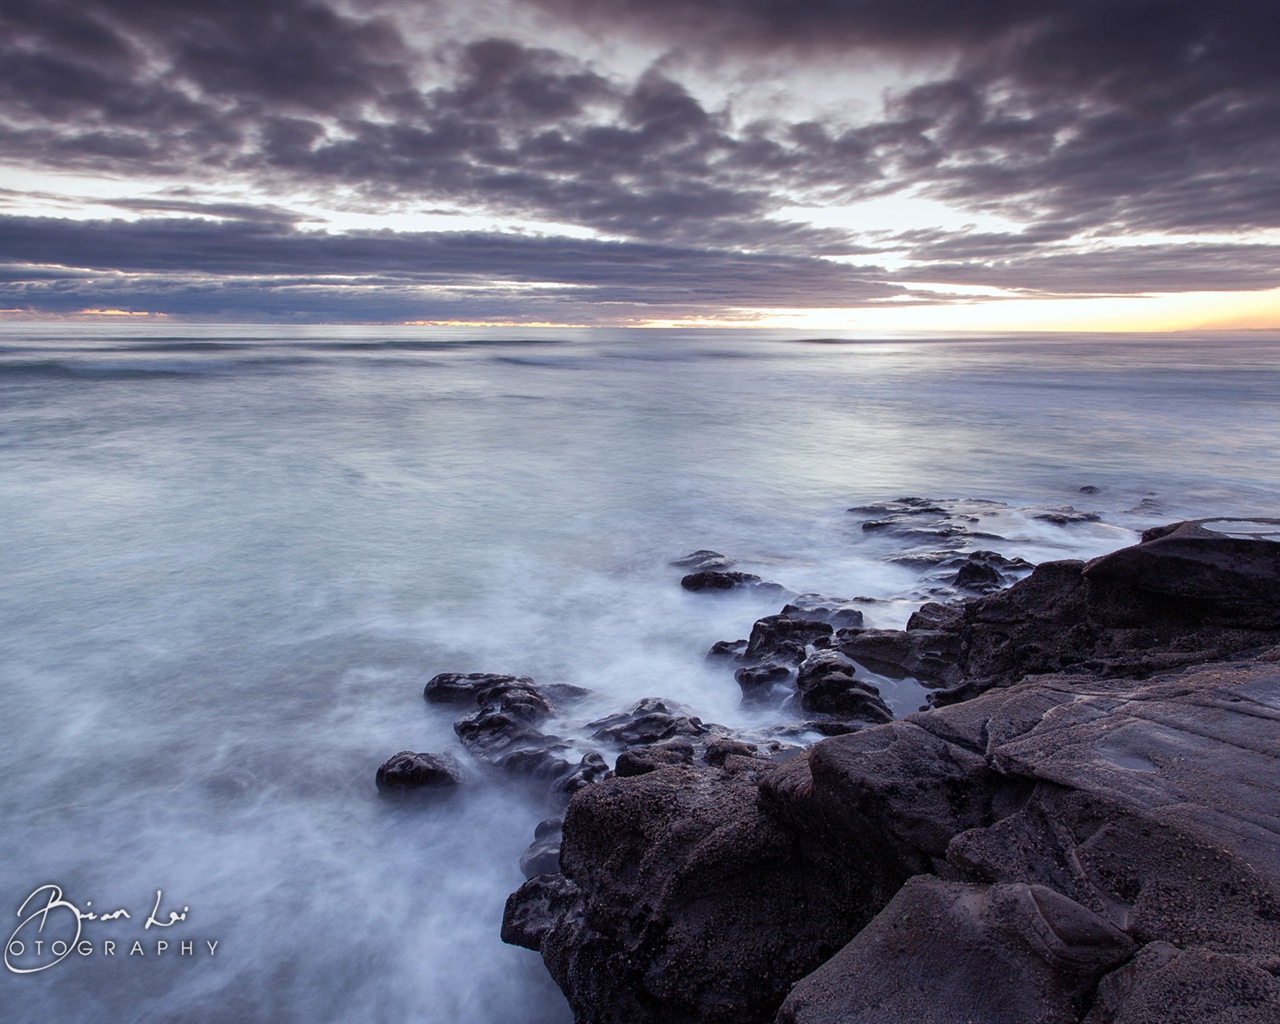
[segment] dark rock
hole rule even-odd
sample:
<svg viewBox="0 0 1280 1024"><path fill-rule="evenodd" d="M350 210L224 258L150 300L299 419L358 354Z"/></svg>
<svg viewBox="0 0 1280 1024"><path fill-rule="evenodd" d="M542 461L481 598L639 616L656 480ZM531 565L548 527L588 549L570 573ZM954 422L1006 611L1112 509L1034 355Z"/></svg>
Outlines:
<svg viewBox="0 0 1280 1024"><path fill-rule="evenodd" d="M754 574L736 571L705 570L686 575L681 581L681 585L684 589L695 592L710 591L723 591L737 589L764 590L782 592L783 588L778 584L766 582L760 577Z"/></svg>
<svg viewBox="0 0 1280 1024"><path fill-rule="evenodd" d="M1091 495L1100 493L1100 488L1094 485L1084 485L1078 489L1080 493Z"/></svg>
<svg viewBox="0 0 1280 1024"><path fill-rule="evenodd" d="M1034 513L1031 518L1052 523L1056 525L1067 525L1079 523L1098 522L1101 518L1097 513L1081 511L1069 506L1059 506L1042 509Z"/></svg>
<svg viewBox="0 0 1280 1024"><path fill-rule="evenodd" d="M626 711L589 723L587 728L592 730L592 738L610 742L622 748L654 743L676 736L699 736L708 730L699 719L688 714L690 709L678 703L657 698L643 698Z"/></svg>
<svg viewBox="0 0 1280 1024"><path fill-rule="evenodd" d="M507 899L501 929L502 941L536 951L540 950L542 937L578 903L580 896L576 885L560 874L545 874L532 877Z"/></svg>
<svg viewBox="0 0 1280 1024"><path fill-rule="evenodd" d="M561 793L572 794L588 785L594 784L609 776L609 767L601 755L595 752L587 752L578 764L561 773L556 781L555 790Z"/></svg>
<svg viewBox="0 0 1280 1024"><path fill-rule="evenodd" d="M520 868L525 878L529 879L541 875L557 874L560 870L559 858L563 826L563 817L559 816L543 820L536 828L534 840L520 857Z"/></svg>
<svg viewBox="0 0 1280 1024"><path fill-rule="evenodd" d="M748 645L746 638L732 641L718 641L712 645L706 656L710 660L720 659L739 660L746 650Z"/></svg>
<svg viewBox="0 0 1280 1024"><path fill-rule="evenodd" d="M902 631L840 631L832 646L877 672L906 674L945 689L929 697L934 704L952 703L1032 675L1084 670L1103 677L1148 675L1176 667L1231 657L1280 640L1280 542L1262 538L1275 520L1217 520L1180 524L1148 531L1141 543L1089 562L1067 561L1042 563L1026 578L999 592L955 606L926 605Z"/></svg>
<svg viewBox="0 0 1280 1024"><path fill-rule="evenodd" d="M707 743L703 759L706 764L715 767L723 767L727 758L733 756L753 757L757 756L757 747L753 744L725 738Z"/></svg>
<svg viewBox="0 0 1280 1024"><path fill-rule="evenodd" d="M376 770L376 784L379 791L385 794L403 794L410 792L451 788L457 786L461 780L461 767L449 755L403 751L392 756Z"/></svg>
<svg viewBox="0 0 1280 1024"><path fill-rule="evenodd" d="M755 705L766 704L787 696L791 691L790 683L794 675L794 669L787 665L774 662L767 662L760 665L744 667L735 671L735 678L742 691L744 705Z"/></svg>
<svg viewBox="0 0 1280 1024"><path fill-rule="evenodd" d="M957 571L951 582L956 588L980 592L985 592L999 587L1002 583L1001 574L993 567L978 561L966 561Z"/></svg>
<svg viewBox="0 0 1280 1024"><path fill-rule="evenodd" d="M799 595L782 608L782 615L795 619L823 622L829 624L835 628L863 626L864 617L862 611L847 599L812 593Z"/></svg>
<svg viewBox="0 0 1280 1024"><path fill-rule="evenodd" d="M856 662L877 673L891 678L909 676L926 683L945 685L957 683L961 677L958 661L962 653L963 637L950 630L910 629L906 631L884 630L866 630L842 632L834 648Z"/></svg>
<svg viewBox="0 0 1280 1024"><path fill-rule="evenodd" d="M1180 950L1169 943L1157 942L1145 946L1134 960L1106 976L1100 984L1092 1010L1081 1024L1271 1024L1280 1019L1280 983L1274 974L1237 957L1201 950Z"/></svg>
<svg viewBox="0 0 1280 1024"><path fill-rule="evenodd" d="M948 882L928 876L910 880L883 912L836 955L794 987L777 1016L778 1024L883 1024L887 1021L979 1021L986 1024L1075 1024L1089 1004L1099 976L1130 957L1134 941L1093 912L1046 887L1020 884L986 886Z"/></svg>
<svg viewBox="0 0 1280 1024"><path fill-rule="evenodd" d="M568 997L577 1019L605 1024L747 1024L769 1020L792 983L825 960L866 917L866 891L876 884L831 863L806 861L803 841L757 808L757 779L769 762L728 755L725 768L669 767L631 778L616 778L586 789L571 802L565 823L561 862L564 875L529 881L509 899L504 917L503 939L540 951L549 970Z"/></svg>
<svg viewBox="0 0 1280 1024"><path fill-rule="evenodd" d="M424 697L428 702L475 706L478 692L504 686L518 686L535 687L534 681L530 677L485 673L444 673L434 676L425 686Z"/></svg>
<svg viewBox="0 0 1280 1024"><path fill-rule="evenodd" d="M767 659L781 663L797 664L805 657L805 647L819 637L832 635L833 627L825 622L794 618L786 615L772 615L757 620L753 627L744 658L748 663L757 663Z"/></svg>
<svg viewBox="0 0 1280 1024"><path fill-rule="evenodd" d="M823 651L810 656L800 667L797 679L797 688L801 696L801 706L807 711L830 715L839 719L881 723L893 720L893 714L881 698L877 687L855 677L855 666L848 658L836 651Z"/></svg>
<svg viewBox="0 0 1280 1024"><path fill-rule="evenodd" d="M1138 547L1092 563L1048 562L1008 590L923 616L922 628L905 631L842 630L802 674L809 693L821 682L857 683L839 655L858 642L909 662L932 645L946 654L962 686L1005 684L970 700L825 740L781 765L726 749L722 769L675 766L597 783L575 796L567 812L560 875L530 881L509 901L503 935L540 952L581 1021L766 1024L798 979L779 1021L979 1021L989 1024L1151 1024L1156 1021L1257 1022L1280 1019L1280 659L1264 594L1274 601L1271 519L1243 526L1155 531ZM1160 661L1249 648L1268 650L1251 661L1219 662L1179 673L1158 669ZM1076 669L1020 680L1028 668L1069 660Z"/></svg>
<svg viewBox="0 0 1280 1024"><path fill-rule="evenodd" d="M632 748L623 751L617 759L615 770L617 777L632 777L667 767L693 764L695 753L693 744L686 741L673 741L668 743Z"/></svg>
<svg viewBox="0 0 1280 1024"><path fill-rule="evenodd" d="M732 560L718 552L706 549L701 549L668 563L674 567L692 569L696 571L715 570L726 570L734 564Z"/></svg>

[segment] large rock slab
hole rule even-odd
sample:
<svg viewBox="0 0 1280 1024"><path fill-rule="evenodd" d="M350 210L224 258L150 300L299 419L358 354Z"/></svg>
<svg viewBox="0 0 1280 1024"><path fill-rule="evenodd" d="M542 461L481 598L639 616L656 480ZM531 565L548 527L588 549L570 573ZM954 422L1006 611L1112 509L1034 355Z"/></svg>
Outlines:
<svg viewBox="0 0 1280 1024"><path fill-rule="evenodd" d="M841 951L794 987L777 1016L778 1024L883 1024L887 1022L981 1022L985 1024L1075 1024L1090 1004L1099 976L1129 959L1135 945L1130 938L1092 912L1052 890L1040 886L951 883L921 875L909 881L880 915Z"/></svg>
<svg viewBox="0 0 1280 1024"><path fill-rule="evenodd" d="M832 856L810 858L803 839L757 807L757 780L770 762L729 754L722 769L674 766L598 783L574 797L565 819L560 875L532 879L508 900L503 937L540 951L552 975L566 993L579 1023L732 1024L770 1019L792 983L831 955L868 917L867 906L883 903L889 893L870 895L879 879L864 877Z"/></svg>

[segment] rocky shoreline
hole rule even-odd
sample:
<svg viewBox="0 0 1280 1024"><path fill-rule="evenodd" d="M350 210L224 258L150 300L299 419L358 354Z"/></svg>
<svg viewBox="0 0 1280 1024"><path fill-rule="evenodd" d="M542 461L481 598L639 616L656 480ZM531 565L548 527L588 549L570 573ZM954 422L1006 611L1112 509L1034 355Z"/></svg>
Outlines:
<svg viewBox="0 0 1280 1024"><path fill-rule="evenodd" d="M707 656L733 672L746 705L775 711L776 726L751 735L702 721L681 705L654 697L585 724L572 716L590 692L516 676L444 673L426 684L426 701L465 710L454 730L476 769L523 781L548 810L520 864L528 881L507 900L501 938L539 952L581 1024L763 1022L980 1022L984 1024L1130 1024L1280 1021L1280 520L1203 520L1147 530L1140 543L1094 560L1031 564L979 549L994 503L906 499L855 509L867 533L894 535L898 560L922 573L924 603L902 631L865 628L862 610L871 599L790 593L707 550L677 560L687 591L752 590L786 602L780 613L759 619L746 639L716 643ZM441 799L470 771L450 756L403 751L381 766L377 782L384 795ZM907 677L930 688L927 707L896 720L875 684ZM1066 528L1090 515L1067 508L1038 510L1035 517Z"/></svg>

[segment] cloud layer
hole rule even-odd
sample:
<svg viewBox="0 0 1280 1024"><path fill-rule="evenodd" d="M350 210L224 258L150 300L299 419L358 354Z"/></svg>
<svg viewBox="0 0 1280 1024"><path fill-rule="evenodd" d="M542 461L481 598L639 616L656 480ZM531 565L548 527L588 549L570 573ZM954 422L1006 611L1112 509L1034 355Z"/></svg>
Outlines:
<svg viewBox="0 0 1280 1024"><path fill-rule="evenodd" d="M978 284L1043 296L1255 289L1279 286L1280 251L1265 231L1280 228L1280 68L1267 43L1280 36L1280 6L1246 0L1208 4L1138 0L1129 3L833 0L697 0L386 5L290 0L231 5L215 0L11 0L0 8L0 161L47 188L0 192L0 307L54 312L122 304L196 316L293 316L352 319L507 317L591 322L910 301L909 281ZM841 111L840 96L792 96L765 116L743 116L759 80L784 93L789 71L809 82L829 68L834 91L850 67L885 68L884 88ZM865 231L823 210L907 195L935 200L956 211L951 223ZM424 232L396 224L428 210L486 224L475 230ZM61 189L69 219L32 215L36 194ZM383 217L384 231L343 228L343 214ZM103 182L77 215L74 182ZM1010 225L1007 230L963 228L964 218Z"/></svg>

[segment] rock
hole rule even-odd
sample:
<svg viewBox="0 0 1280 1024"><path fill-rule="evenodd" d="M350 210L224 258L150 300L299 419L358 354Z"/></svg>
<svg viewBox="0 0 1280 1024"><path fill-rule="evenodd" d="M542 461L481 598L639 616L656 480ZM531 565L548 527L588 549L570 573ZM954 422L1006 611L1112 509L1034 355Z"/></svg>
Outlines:
<svg viewBox="0 0 1280 1024"><path fill-rule="evenodd" d="M778 1024L883 1024L887 1021L978 1021L987 1024L1075 1024L1089 1004L1099 976L1130 957L1134 941L1088 909L1043 886L962 884L921 875L908 882L881 914L836 955L794 987L778 1013Z"/></svg>
<svg viewBox="0 0 1280 1024"><path fill-rule="evenodd" d="M1199 950L1180 950L1168 943L1156 942L1145 947L1135 959L1102 979L1092 1010L1082 1024L1271 1024L1280 1018L1280 983L1273 974L1236 957Z"/></svg>
<svg viewBox="0 0 1280 1024"><path fill-rule="evenodd" d="M609 775L609 767L601 755L595 752L589 752L582 757L579 763L561 774L556 781L555 790L561 793L572 794L585 787L600 781Z"/></svg>
<svg viewBox="0 0 1280 1024"><path fill-rule="evenodd" d="M757 756L757 747L753 744L725 738L708 743L703 758L706 764L715 767L723 767L727 758L733 756L753 757Z"/></svg>
<svg viewBox="0 0 1280 1024"><path fill-rule="evenodd" d="M577 887L561 874L544 874L531 877L519 890L508 898L505 906L501 930L501 941L540 952L542 937L570 911L575 907L580 898Z"/></svg>
<svg viewBox="0 0 1280 1024"><path fill-rule="evenodd" d="M796 685L809 694L824 684L855 688L858 644L908 662L934 652L972 698L825 740L781 764L751 755L710 732L685 740L722 767L674 764L589 785L573 798L566 814L559 874L530 879L508 902L503 937L537 950L583 1022L736 1022L981 1021L985 1024L1152 1024L1156 1021L1256 1022L1280 1020L1280 639L1272 621L1275 520L1151 530L1138 546L1092 562L1048 562L1008 589L952 607L926 607L908 631L838 630L825 650L802 661ZM1219 660L1190 669L1160 668L1209 651ZM1247 660L1223 661L1224 651L1264 650ZM682 717L666 705L644 712Z"/></svg>
<svg viewBox="0 0 1280 1024"><path fill-rule="evenodd" d="M504 686L521 686L534 687L534 682L530 677L483 673L441 673L429 680L424 689L424 699L432 703L446 703L467 706L475 706L478 692Z"/></svg>
<svg viewBox="0 0 1280 1024"><path fill-rule="evenodd" d="M468 752L478 760L517 775L553 781L571 771L573 766L561 756L571 748L563 738L545 733L537 726L553 714L553 707L527 678L504 677L502 681L479 687L474 698L481 704L478 710L455 721L454 730Z"/></svg>
<svg viewBox="0 0 1280 1024"><path fill-rule="evenodd" d="M713 644L706 656L708 660L726 659L731 660L739 660L746 651L748 644L746 638L732 641L718 641Z"/></svg>
<svg viewBox="0 0 1280 1024"><path fill-rule="evenodd" d="M734 564L732 560L718 552L706 549L701 549L668 563L674 567L692 569L696 571L717 570L725 570Z"/></svg>
<svg viewBox="0 0 1280 1024"><path fill-rule="evenodd" d="M818 594L810 593L800 595L784 606L781 614L790 618L827 623L835 628L863 626L863 612L847 599Z"/></svg>
<svg viewBox="0 0 1280 1024"><path fill-rule="evenodd" d="M1098 522L1102 518L1097 513L1081 511L1069 506L1047 507L1034 513L1031 518L1052 523L1056 525L1067 525L1081 523Z"/></svg>
<svg viewBox="0 0 1280 1024"><path fill-rule="evenodd" d="M968 561L961 566L951 581L956 588L979 592L985 592L999 587L1002 582L999 572L989 565L974 561Z"/></svg>
<svg viewBox="0 0 1280 1024"><path fill-rule="evenodd" d="M743 705L759 705L773 703L779 703L793 691L790 684L794 676L794 669L788 665L770 661L759 665L743 667L735 671L735 679L743 692Z"/></svg>
<svg viewBox="0 0 1280 1024"><path fill-rule="evenodd" d="M678 703L657 698L643 698L626 712L615 714L588 724L593 739L606 741L622 747L650 744L676 736L699 736L708 730L699 719L688 714L690 709Z"/></svg>
<svg viewBox="0 0 1280 1024"><path fill-rule="evenodd" d="M1080 493L1091 495L1100 493L1100 488L1094 485L1084 485L1078 489Z"/></svg>
<svg viewBox="0 0 1280 1024"><path fill-rule="evenodd" d="M878 688L855 677L855 665L839 651L823 651L810 656L800 667L797 679L797 688L801 696L801 706L807 711L824 714L847 721L854 720L876 723L892 721L893 714L881 698Z"/></svg>
<svg viewBox="0 0 1280 1024"><path fill-rule="evenodd" d="M426 790L451 789L461 782L461 768L455 760L447 755L406 751L402 751L392 756L376 770L376 786L382 794L399 795Z"/></svg>
<svg viewBox="0 0 1280 1024"><path fill-rule="evenodd" d="M1178 524L1146 532L1141 543L1089 562L1065 561L1042 563L1026 578L1001 591L954 606L927 605L909 621L907 631L839 631L832 646L879 673L909 675L945 689L929 697L934 704L952 703L1032 675L1084 670L1102 676L1145 676L1179 666L1224 659L1280 640L1280 543L1265 537L1275 520L1215 520Z"/></svg>
<svg viewBox="0 0 1280 1024"><path fill-rule="evenodd" d="M615 770L617 777L632 777L675 765L693 765L695 749L691 742L678 740L624 750L617 759Z"/></svg>
<svg viewBox="0 0 1280 1024"><path fill-rule="evenodd" d="M1280 630L1280 520L1243 520L1221 519L1186 522L1145 531L1140 544L1094 559L1083 568L1082 575L1092 583L1116 585L1165 599L1157 615L1170 603L1176 603L1179 617L1234 628ZM1134 616L1141 618L1145 609L1135 609Z"/></svg>
<svg viewBox="0 0 1280 1024"><path fill-rule="evenodd" d="M724 591L736 589L746 589L782 593L784 589L778 584L765 581L757 575L738 571L704 570L685 575L680 582L684 589L695 592L712 591Z"/></svg>
<svg viewBox="0 0 1280 1024"><path fill-rule="evenodd" d="M609 1024L747 1024L769 1020L792 983L834 952L865 917L864 878L804 859L803 842L757 808L756 781L760 772L777 771L760 758L744 758L750 770L724 771L715 768L667 767L635 777L610 779L575 796L566 815L561 861L564 875L530 880L509 899L504 917L503 939L540 951L551 973L568 996L577 1020Z"/></svg>
<svg viewBox="0 0 1280 1024"><path fill-rule="evenodd" d="M812 643L819 637L832 635L833 627L825 622L794 618L786 615L772 615L757 620L753 627L743 659L749 663L758 663L767 659L783 663L799 664L805 654L805 646Z"/></svg>
<svg viewBox="0 0 1280 1024"><path fill-rule="evenodd" d="M563 826L563 816L545 819L536 826L534 840L520 857L520 868L525 878L529 879L541 875L557 874L560 870L560 863L559 859Z"/></svg>

